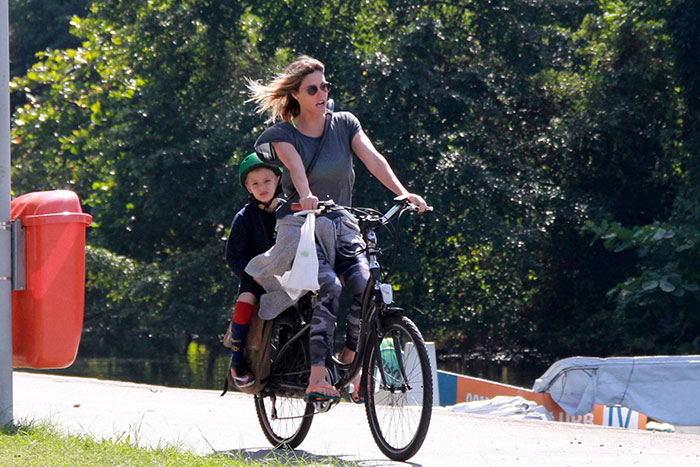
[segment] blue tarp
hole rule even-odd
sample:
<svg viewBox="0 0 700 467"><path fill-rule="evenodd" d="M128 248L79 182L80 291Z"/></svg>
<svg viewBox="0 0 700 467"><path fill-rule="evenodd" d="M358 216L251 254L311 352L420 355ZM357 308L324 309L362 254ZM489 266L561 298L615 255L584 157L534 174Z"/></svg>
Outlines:
<svg viewBox="0 0 700 467"><path fill-rule="evenodd" d="M536 392L548 392L557 403L570 415L580 415L592 411L595 404L627 407L658 421L681 425L700 425L700 355L683 356L616 357L612 358L574 357L555 362L535 383L532 389Z"/></svg>

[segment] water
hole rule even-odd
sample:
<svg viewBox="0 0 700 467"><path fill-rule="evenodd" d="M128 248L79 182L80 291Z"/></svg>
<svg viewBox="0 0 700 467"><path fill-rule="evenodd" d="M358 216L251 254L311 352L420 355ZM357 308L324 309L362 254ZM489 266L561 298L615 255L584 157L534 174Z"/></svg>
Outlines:
<svg viewBox="0 0 700 467"><path fill-rule="evenodd" d="M68 376L91 377L101 379L133 382L173 387L207 389L222 389L226 373L229 367L229 353L224 348L219 352L213 352L205 346L192 342L188 347L186 355L170 355L159 358L91 358L78 356L73 365L66 369L54 370L21 370L35 372ZM515 362L496 361L473 357L466 358L457 354L438 358L438 369L531 389L534 380L544 372L549 365L542 362Z"/></svg>
<svg viewBox="0 0 700 467"><path fill-rule="evenodd" d="M105 358L83 357L79 356L71 366L65 369L39 370L21 370L41 373L68 376L90 377L95 378L185 388L210 389L222 389L226 373L229 367L230 356L229 352L214 353L204 346L193 342L188 346L187 355L165 356L161 358Z"/></svg>

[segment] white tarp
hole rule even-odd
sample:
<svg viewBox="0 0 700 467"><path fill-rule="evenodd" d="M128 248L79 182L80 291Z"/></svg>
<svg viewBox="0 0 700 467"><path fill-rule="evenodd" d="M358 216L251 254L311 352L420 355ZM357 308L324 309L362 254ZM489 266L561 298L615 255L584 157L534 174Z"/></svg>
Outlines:
<svg viewBox="0 0 700 467"><path fill-rule="evenodd" d="M532 389L536 392L547 392L569 415L580 415L592 411L595 404L627 407L659 421L680 425L700 425L700 355L688 356L617 357L613 358L572 357L555 362L535 383Z"/></svg>
<svg viewBox="0 0 700 467"><path fill-rule="evenodd" d="M532 401L527 400L521 396L497 396L491 399L478 400L457 404L451 407L450 411L475 414L485 414L520 419L533 419L549 421L554 421L552 414L543 407Z"/></svg>

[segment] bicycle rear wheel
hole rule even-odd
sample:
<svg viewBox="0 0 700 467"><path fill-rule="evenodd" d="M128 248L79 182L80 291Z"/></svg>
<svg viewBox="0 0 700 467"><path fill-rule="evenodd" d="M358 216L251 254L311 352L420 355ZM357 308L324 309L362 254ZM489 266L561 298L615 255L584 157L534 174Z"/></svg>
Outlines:
<svg viewBox="0 0 700 467"><path fill-rule="evenodd" d="M392 460L404 461L415 455L422 445L428 430L431 417L433 394L432 374L426 346L418 329L410 319L400 315L393 315L382 319L383 332L380 338L380 345L372 348L365 364L366 413L372 434L380 450ZM380 367L385 375L383 379Z"/></svg>
<svg viewBox="0 0 700 467"><path fill-rule="evenodd" d="M295 449L305 438L310 428L314 413L314 408L312 404L307 404L303 399L267 394L257 394L255 398L255 406L259 422L266 437L275 448Z"/></svg>
<svg viewBox="0 0 700 467"><path fill-rule="evenodd" d="M291 343L283 356L278 359L269 376L266 388L259 394L255 395L255 406L259 422L266 437L275 448L295 449L305 438L313 421L314 409L313 404L305 402L300 396L308 381L308 344L306 339L300 339ZM277 318L272 333L272 358L274 358L288 340L298 331L295 321L282 317Z"/></svg>

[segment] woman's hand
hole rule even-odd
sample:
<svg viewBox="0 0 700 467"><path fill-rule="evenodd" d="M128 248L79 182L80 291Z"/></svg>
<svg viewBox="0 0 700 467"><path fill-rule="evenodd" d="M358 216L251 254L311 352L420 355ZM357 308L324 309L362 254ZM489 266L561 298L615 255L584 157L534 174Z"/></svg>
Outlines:
<svg viewBox="0 0 700 467"><path fill-rule="evenodd" d="M299 202L302 210L313 210L317 209L319 200L316 196L311 193L309 193L306 197L300 198Z"/></svg>
<svg viewBox="0 0 700 467"><path fill-rule="evenodd" d="M427 204L425 200L419 195L411 193L410 192L407 196L409 201L413 204L419 207L418 213L421 214L425 212L427 208Z"/></svg>

